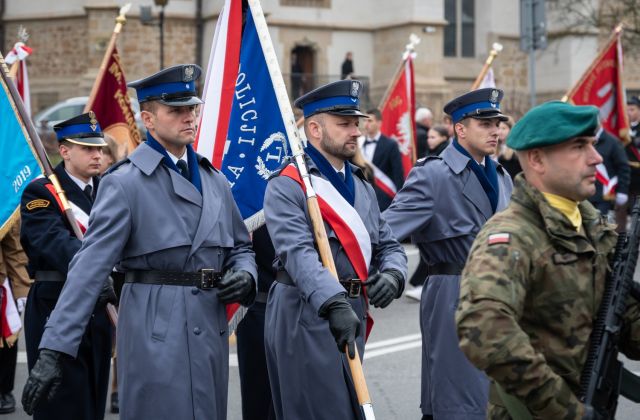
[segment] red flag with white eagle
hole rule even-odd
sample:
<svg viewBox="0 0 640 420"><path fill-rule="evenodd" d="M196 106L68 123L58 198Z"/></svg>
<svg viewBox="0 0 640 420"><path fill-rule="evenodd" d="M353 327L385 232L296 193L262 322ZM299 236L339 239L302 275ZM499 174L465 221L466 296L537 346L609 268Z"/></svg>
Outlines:
<svg viewBox="0 0 640 420"><path fill-rule="evenodd" d="M380 107L382 116L381 133L393 139L397 142L401 155L405 178L415 163L415 152L416 148L415 137L415 97L414 78L413 59L412 54L407 54L393 80L384 98Z"/></svg>
<svg viewBox="0 0 640 420"><path fill-rule="evenodd" d="M33 49L27 46L22 42L17 42L9 53L5 56L5 61L11 68L10 74L12 77L15 73L15 83L18 91L22 99L28 115L31 116L31 112L30 93L26 59L33 51Z"/></svg>
<svg viewBox="0 0 640 420"><path fill-rule="evenodd" d="M576 105L592 105L598 107L600 111L600 117L603 128L612 133L626 144L629 140L629 123L626 111L626 102L622 76L623 66L623 59L621 41L621 30L618 26L608 42L580 79L563 100L567 100Z"/></svg>

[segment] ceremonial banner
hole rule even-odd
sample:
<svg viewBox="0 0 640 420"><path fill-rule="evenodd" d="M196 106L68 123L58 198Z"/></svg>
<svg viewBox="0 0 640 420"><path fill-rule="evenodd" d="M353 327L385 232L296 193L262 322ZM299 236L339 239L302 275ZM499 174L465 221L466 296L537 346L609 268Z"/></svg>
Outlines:
<svg viewBox="0 0 640 420"><path fill-rule="evenodd" d="M4 79L0 83L0 157L1 161L0 168L0 224L0 238L4 235L18 215L20 200L24 189L28 183L43 173L30 145L29 135L25 126L21 120L18 111Z"/></svg>
<svg viewBox="0 0 640 420"><path fill-rule="evenodd" d="M227 0L217 28L205 84L204 102L196 147L197 151L210 159L226 176L237 204L249 230L253 231L264 223L262 209L267 180L289 154L286 132L265 58L251 13L245 13L245 24L241 39L237 39L242 24L242 1Z"/></svg>
<svg viewBox="0 0 640 420"><path fill-rule="evenodd" d="M413 59L410 54L403 62L394 78L380 107L382 116L381 133L395 140L398 144L401 155L405 178L415 163L415 151L416 147L415 132L415 97L414 80Z"/></svg>
<svg viewBox="0 0 640 420"><path fill-rule="evenodd" d="M264 195L268 178L281 164L288 155L288 145L285 128L264 54L252 15L248 9L242 13L242 0L226 0L217 25L208 66L203 98L204 102L195 145L195 150L209 159L228 179L234 198L249 231L254 231L264 223L263 207ZM245 311L237 311L240 305L227 306L227 315L230 320L230 329L234 330ZM246 19L242 32L243 13Z"/></svg>
<svg viewBox="0 0 640 420"><path fill-rule="evenodd" d="M30 93L26 60L26 58L34 51L22 42L17 42L12 50L7 55L5 58L6 63L11 66L17 65L17 71L15 77L15 83L28 115L31 116L31 112Z"/></svg>
<svg viewBox="0 0 640 420"><path fill-rule="evenodd" d="M95 83L90 99L85 108L85 112L93 110L104 132L112 136L120 144L126 144L128 153L132 152L141 142L141 137L136 124L135 119L127 89L125 76L115 44L108 57L105 71L100 73Z"/></svg>
<svg viewBox="0 0 640 420"><path fill-rule="evenodd" d="M626 112L626 102L622 76L623 62L622 49L620 39L620 32L616 31L610 40L571 91L564 98L575 105L592 105L599 108L602 126L625 143L629 141L629 124Z"/></svg>

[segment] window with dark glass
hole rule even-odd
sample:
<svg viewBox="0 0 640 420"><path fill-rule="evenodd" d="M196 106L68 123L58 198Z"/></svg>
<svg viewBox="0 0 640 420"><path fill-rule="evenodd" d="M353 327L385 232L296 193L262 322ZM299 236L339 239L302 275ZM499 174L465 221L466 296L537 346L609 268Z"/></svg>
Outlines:
<svg viewBox="0 0 640 420"><path fill-rule="evenodd" d="M444 0L444 16L447 24L444 28L444 55L448 57L475 57L475 0Z"/></svg>

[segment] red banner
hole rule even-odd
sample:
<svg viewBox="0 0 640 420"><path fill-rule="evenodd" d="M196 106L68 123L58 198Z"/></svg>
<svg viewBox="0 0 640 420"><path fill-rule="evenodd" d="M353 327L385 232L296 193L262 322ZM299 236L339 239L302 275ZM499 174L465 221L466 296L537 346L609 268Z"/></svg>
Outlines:
<svg viewBox="0 0 640 420"><path fill-rule="evenodd" d="M113 136L117 143L127 145L127 152L131 153L142 141L135 120L127 90L126 81L115 45L101 79L96 81L98 87L93 102L87 105L87 109L93 110L104 132Z"/></svg>
<svg viewBox="0 0 640 420"><path fill-rule="evenodd" d="M619 31L612 38L587 70L579 81L567 95L568 101L577 105L592 105L598 107L600 111L601 123L606 130L615 135L625 143L629 141L629 124L626 112L625 94L623 84L622 74L623 62Z"/></svg>
<svg viewBox="0 0 640 420"><path fill-rule="evenodd" d="M394 139L398 144L401 155L405 178L415 163L415 99L414 78L413 61L411 55L403 61L380 107L382 115L381 133Z"/></svg>

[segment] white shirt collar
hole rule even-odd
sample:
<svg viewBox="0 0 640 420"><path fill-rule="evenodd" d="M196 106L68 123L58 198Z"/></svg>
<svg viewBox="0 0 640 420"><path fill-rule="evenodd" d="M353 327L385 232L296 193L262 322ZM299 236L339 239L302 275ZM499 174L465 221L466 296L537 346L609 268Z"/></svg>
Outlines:
<svg viewBox="0 0 640 420"><path fill-rule="evenodd" d="M176 164L178 160L182 160L186 162L188 164L186 149L185 150L185 151L181 157L177 157L171 153L167 151L168 154L173 163Z"/></svg>
<svg viewBox="0 0 640 420"><path fill-rule="evenodd" d="M70 178L77 184L80 189L84 191L85 187L89 184L93 189L93 180L94 179L90 178L88 183L86 183L73 175L68 171L67 171L65 167L65 171Z"/></svg>
<svg viewBox="0 0 640 420"><path fill-rule="evenodd" d="M378 141L380 139L381 133L379 130L373 137L368 137L365 139L369 140Z"/></svg>
<svg viewBox="0 0 640 420"><path fill-rule="evenodd" d="M341 169L338 169L332 166L337 173L342 173L344 177L345 175L346 177L345 169L346 171L346 165L344 162L343 165Z"/></svg>

